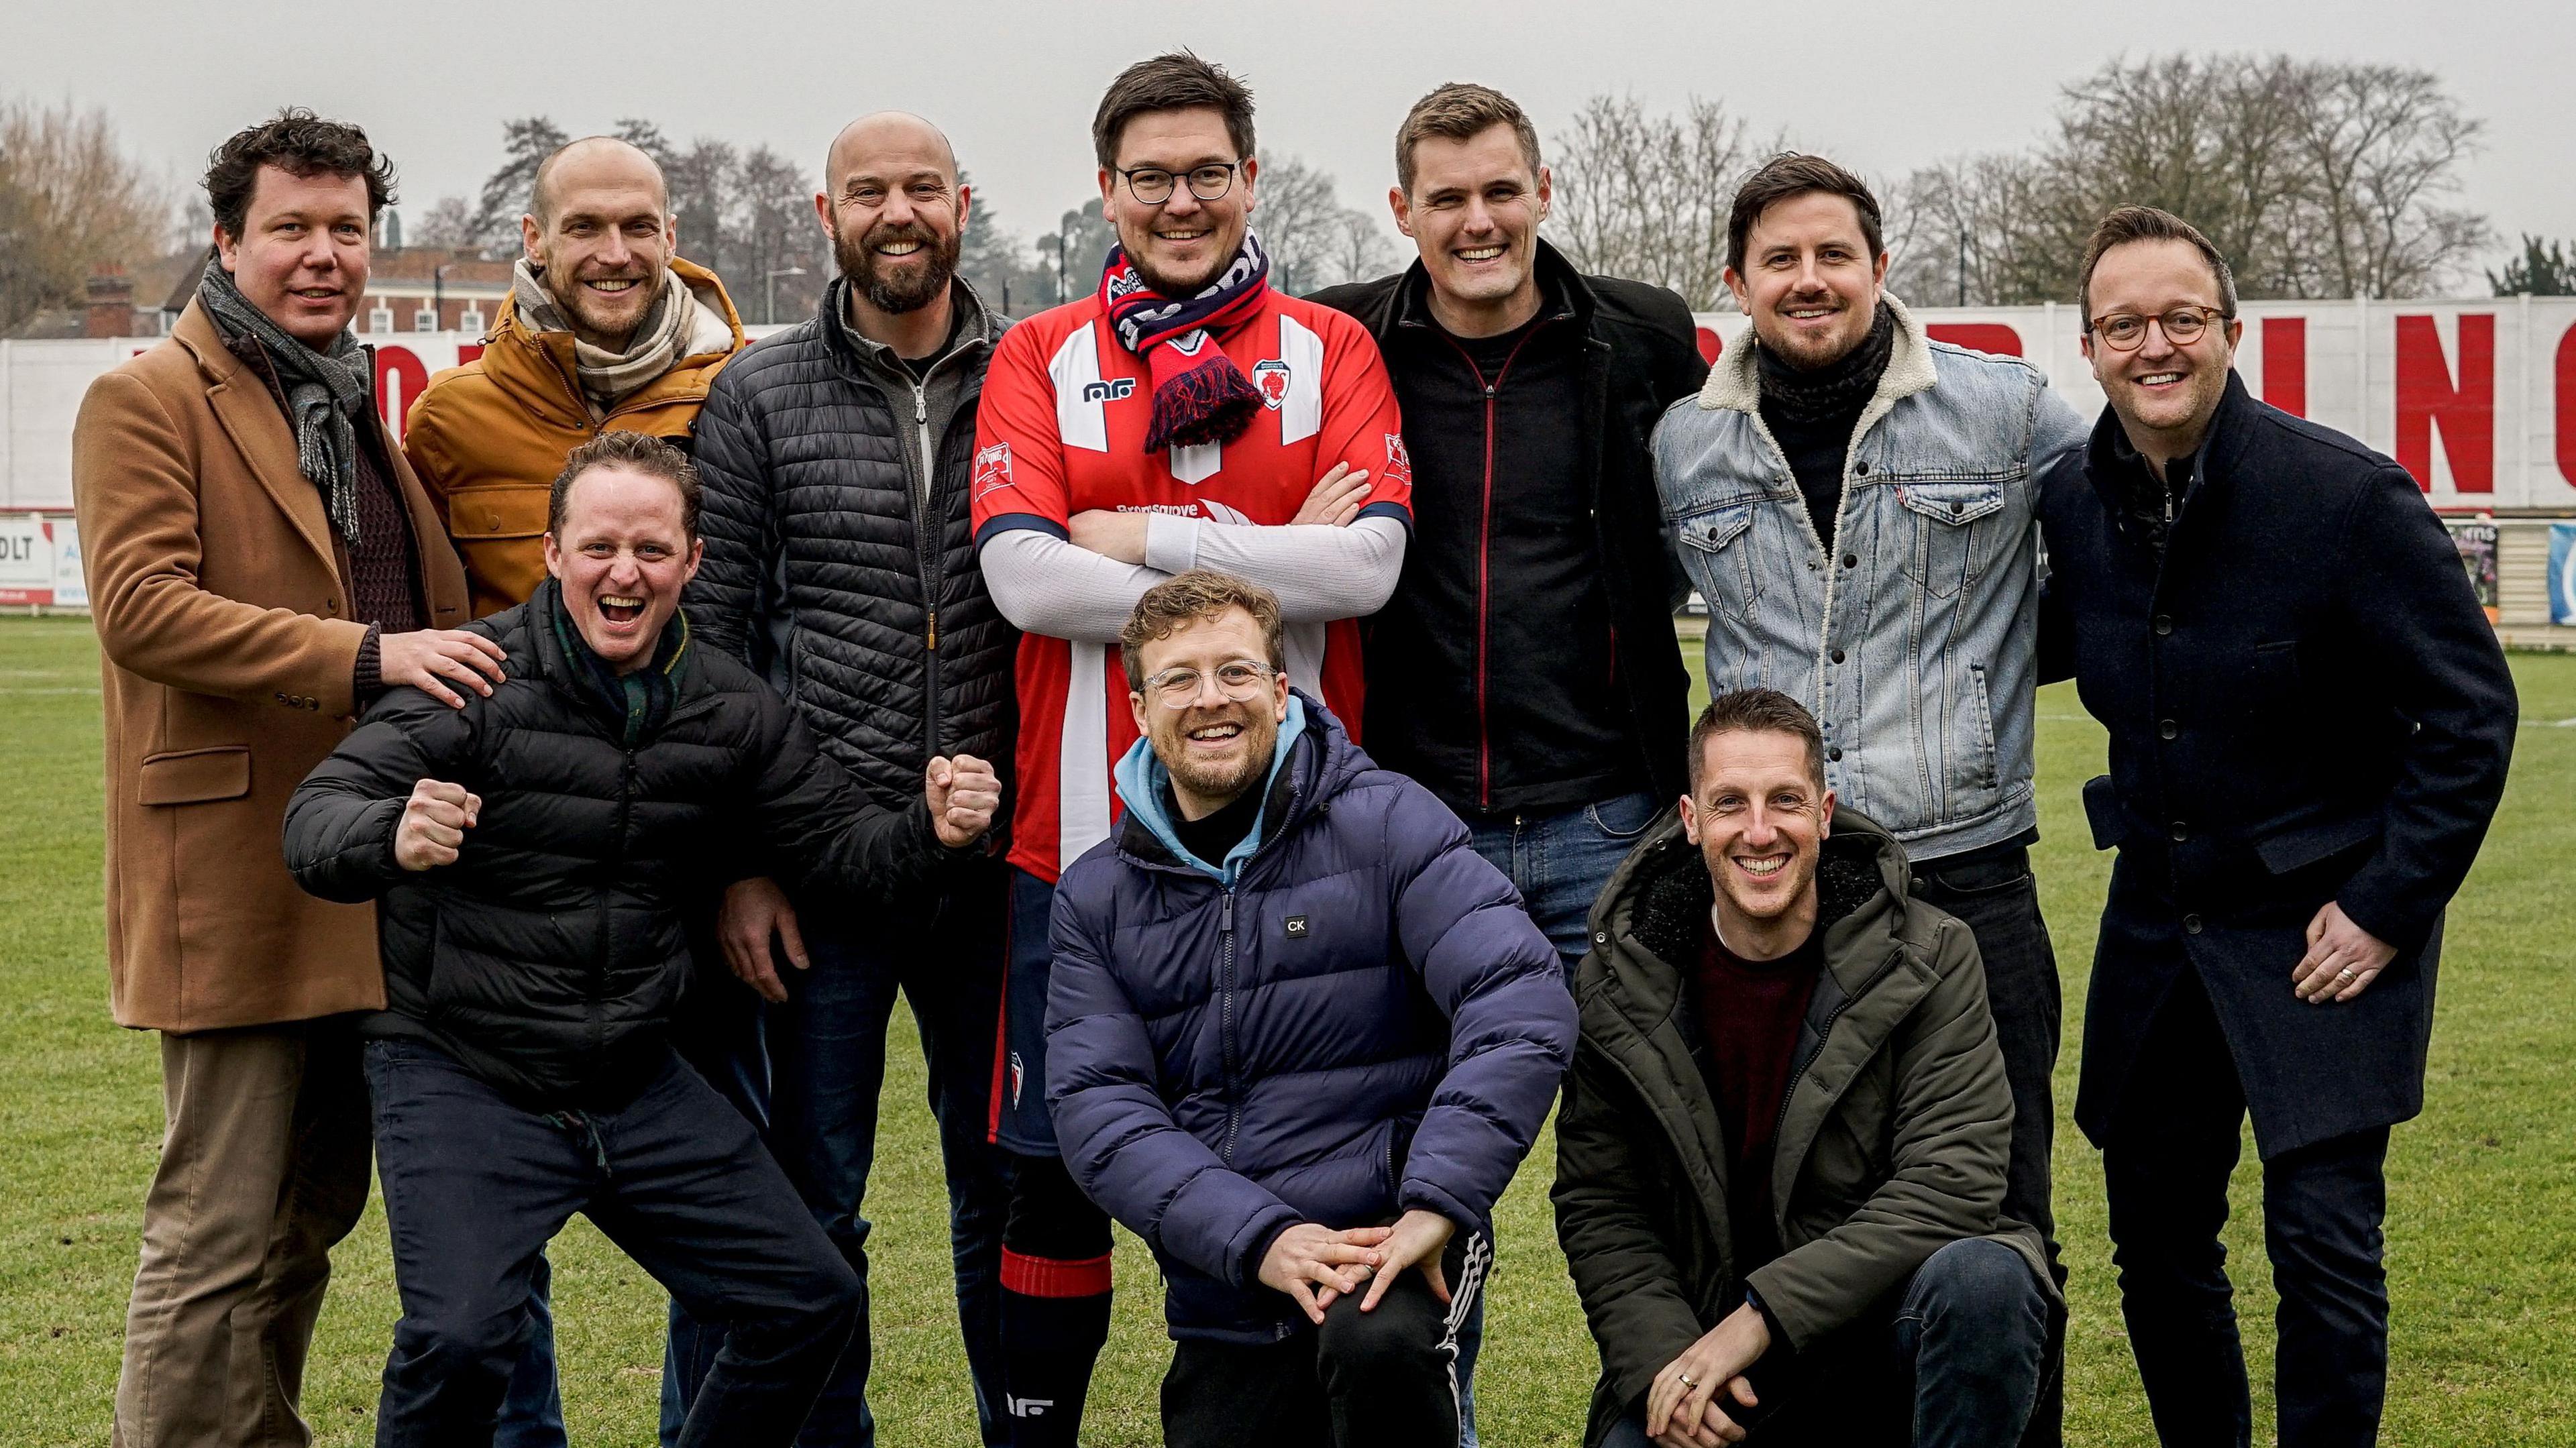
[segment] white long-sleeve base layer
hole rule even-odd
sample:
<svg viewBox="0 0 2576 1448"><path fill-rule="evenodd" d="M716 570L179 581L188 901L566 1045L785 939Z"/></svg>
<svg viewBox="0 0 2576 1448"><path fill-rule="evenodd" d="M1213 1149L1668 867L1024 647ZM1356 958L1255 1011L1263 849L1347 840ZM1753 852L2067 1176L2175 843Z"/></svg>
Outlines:
<svg viewBox="0 0 2576 1448"><path fill-rule="evenodd" d="M1179 572L1200 567L1228 573L1262 585L1278 596L1284 623L1315 623L1374 614L1390 597L1400 576L1407 533L1401 520L1383 515L1361 518L1346 526L1318 524L1248 525L1157 513L1149 516L1144 565L1128 564L1035 529L1015 528L988 537L978 555L989 591L1003 615L1023 631L1088 643L1115 643L1143 592Z"/></svg>

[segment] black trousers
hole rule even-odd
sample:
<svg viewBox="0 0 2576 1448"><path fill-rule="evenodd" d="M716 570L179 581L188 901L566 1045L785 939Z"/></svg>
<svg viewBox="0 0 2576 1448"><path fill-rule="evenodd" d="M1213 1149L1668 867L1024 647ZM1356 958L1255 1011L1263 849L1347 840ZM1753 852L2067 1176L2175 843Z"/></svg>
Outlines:
<svg viewBox="0 0 2576 1448"><path fill-rule="evenodd" d="M2053 1077L2061 1042L2062 994L2057 965L2025 849L1990 860L1948 867L1936 860L1915 867L1914 896L1967 923L1976 939L1986 976L1988 997L2015 1110L2004 1204L2004 1214L2040 1230L2059 1287L2067 1279L2055 1233L2052 1201ZM2024 1448L2055 1448L2063 1439L2063 1309L2051 1332L2052 1347L2028 1427L2020 1441Z"/></svg>
<svg viewBox="0 0 2576 1448"><path fill-rule="evenodd" d="M2127 1329L2160 1440L2167 1445L2248 1445L2252 1439L2249 1388L2219 1233L2228 1215L2227 1184L2237 1162L2246 1102L2226 1041L2197 973L2186 966L2151 1024L2104 1145L2108 1216ZM2279 1296L2275 1380L2280 1448L2324 1448L2375 1443L2385 1392L2388 1305L2382 1261L2387 1129L2382 1127L2279 1153L2262 1164L2266 1243Z"/></svg>
<svg viewBox="0 0 2576 1448"><path fill-rule="evenodd" d="M1443 1273L1452 1301L1441 1303L1418 1270L1405 1270L1372 1312L1359 1310L1364 1293L1335 1300L1320 1327L1272 1344L1244 1345L1195 1339L1179 1339L1160 1393L1166 1448L1452 1448L1461 1438L1455 1371L1458 1328L1478 1296L1491 1261L1491 1236L1480 1228L1456 1232L1443 1256Z"/></svg>
<svg viewBox="0 0 2576 1448"><path fill-rule="evenodd" d="M700 1321L724 1325L729 1335L690 1408L679 1442L687 1448L788 1448L854 1330L862 1298L858 1281L741 1114L674 1055L654 1083L614 1110L541 1114L514 1103L430 1045L406 1041L372 1041L365 1061L402 1314L385 1371L377 1428L378 1448L450 1448L491 1442L504 1392L529 1330L528 1289L539 1251L577 1210L584 1213Z"/></svg>

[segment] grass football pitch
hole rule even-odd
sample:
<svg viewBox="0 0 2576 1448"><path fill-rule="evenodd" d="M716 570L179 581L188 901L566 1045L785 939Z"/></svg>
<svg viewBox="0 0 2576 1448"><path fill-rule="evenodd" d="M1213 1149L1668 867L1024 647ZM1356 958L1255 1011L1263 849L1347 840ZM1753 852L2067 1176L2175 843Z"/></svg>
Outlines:
<svg viewBox="0 0 2576 1448"><path fill-rule="evenodd" d="M2393 1369L2384 1442L2407 1445L2576 1444L2576 892L2576 657L2517 656L2523 716L2511 789L2479 865L2451 915L2424 1117L2397 1130L2389 1162ZM142 1199L161 1129L155 1039L109 1023L100 926L100 739L97 650L85 619L0 620L0 1219L0 1445L92 1445L106 1442ZM2068 1405L2071 1443L2144 1446L2154 1441L2121 1324L2104 1229L2099 1158L2066 1121L2106 858L2090 850L2076 790L2103 766L2104 740L2065 685L2040 694L2041 886L2067 988L2055 1194L2073 1276ZM948 1276L944 1199L916 1037L896 1020L871 1203L876 1360L871 1394L884 1443L904 1448L977 1442ZM1543 1139L1503 1205L1477 1400L1483 1438L1498 1448L1577 1443L1597 1363L1556 1247L1546 1199L1554 1150ZM638 1446L653 1441L665 1299L643 1273L578 1218L554 1249L563 1396L574 1442ZM303 1398L321 1444L371 1443L377 1380L398 1310L379 1207L341 1247ZM1151 1259L1122 1232L1115 1326L1092 1391L1085 1441L1105 1446L1157 1443L1157 1384L1168 1353ZM2227 1233L2257 1397L2258 1441L2269 1441L2271 1306L2250 1140Z"/></svg>

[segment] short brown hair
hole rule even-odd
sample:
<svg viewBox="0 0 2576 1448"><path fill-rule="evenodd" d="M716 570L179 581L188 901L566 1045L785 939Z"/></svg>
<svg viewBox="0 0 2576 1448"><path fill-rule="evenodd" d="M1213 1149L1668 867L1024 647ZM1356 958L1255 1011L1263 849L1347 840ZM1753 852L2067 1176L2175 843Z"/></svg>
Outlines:
<svg viewBox="0 0 2576 1448"><path fill-rule="evenodd" d="M1115 170L1118 145L1125 125L1140 114L1204 107L1221 111L1238 159L1254 154L1253 97L1248 88L1224 69L1182 49L1137 62L1121 72L1105 92L1095 116L1092 132L1099 166Z"/></svg>
<svg viewBox="0 0 2576 1448"><path fill-rule="evenodd" d="M1704 745L1712 736L1729 732L1767 732L1792 734L1804 742L1811 777L1821 790L1825 785L1824 750L1821 731L1813 715L1802 705L1782 691L1765 688L1735 690L1715 697L1697 718L1689 738L1688 778L1694 795L1705 769Z"/></svg>
<svg viewBox="0 0 2576 1448"><path fill-rule="evenodd" d="M596 467L615 466L670 482L681 495L683 535L693 542L698 536L701 502L701 483L688 456L672 445L656 437L628 430L607 431L572 450L550 487L548 531L559 534L565 518L571 486L578 477Z"/></svg>
<svg viewBox="0 0 2576 1448"><path fill-rule="evenodd" d="M1269 665L1277 671L1285 668L1283 626L1279 603L1272 591L1241 578L1212 570L1194 569L1178 574L1144 592L1119 636L1131 691L1141 692L1144 686L1141 650L1147 643L1170 636L1188 623L1215 616L1231 608L1241 608L1252 616L1262 630Z"/></svg>
<svg viewBox="0 0 2576 1448"><path fill-rule="evenodd" d="M370 224L383 207L396 201L394 169L390 160L375 152L364 131L354 125L324 120L303 108L286 108L266 122L234 134L212 152L203 182L214 221L231 237L241 238L261 168L274 165L301 179L326 174L342 178L363 177L368 188Z"/></svg>
<svg viewBox="0 0 2576 1448"><path fill-rule="evenodd" d="M2151 206L2128 205L2116 208L2098 222L2087 242L2079 275L2078 296L2082 331L2089 333L2093 327L2089 296L2089 283L2101 257L2111 248L2133 242L2163 240L2183 241L2197 249L2212 269L2219 292L2221 313L2232 319L2238 312L2238 296L2231 268L2222 253L2195 227L2175 215Z"/></svg>
<svg viewBox="0 0 2576 1448"><path fill-rule="evenodd" d="M1409 196L1414 178L1414 150L1420 141L1433 136L1465 143L1498 124L1510 126L1534 179L1542 166L1540 146L1536 130L1520 106L1500 92L1477 83L1444 83L1418 100L1404 118L1396 137L1396 169L1400 189Z"/></svg>
<svg viewBox="0 0 2576 1448"><path fill-rule="evenodd" d="M1818 192L1844 197L1854 206L1872 262L1884 253L1882 211L1872 191L1858 176L1821 156L1787 151L1768 160L1740 185L1729 218L1728 267L1742 276L1750 231L1765 209L1802 194Z"/></svg>

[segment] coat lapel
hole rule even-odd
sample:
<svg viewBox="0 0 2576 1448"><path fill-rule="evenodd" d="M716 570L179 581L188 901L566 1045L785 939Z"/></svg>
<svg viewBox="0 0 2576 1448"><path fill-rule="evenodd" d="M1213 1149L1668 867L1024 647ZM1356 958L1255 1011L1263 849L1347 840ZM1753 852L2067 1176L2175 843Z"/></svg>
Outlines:
<svg viewBox="0 0 2576 1448"><path fill-rule="evenodd" d="M189 349L209 381L206 395L210 408L254 477L293 524L299 536L321 558L333 578L338 576L337 554L330 541L329 522L320 491L300 471L294 434L263 380L248 370L227 348L201 304L192 300L174 330L174 338Z"/></svg>

